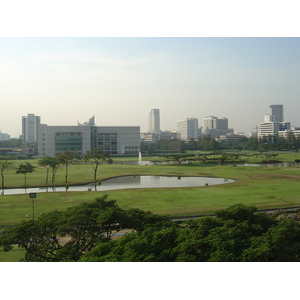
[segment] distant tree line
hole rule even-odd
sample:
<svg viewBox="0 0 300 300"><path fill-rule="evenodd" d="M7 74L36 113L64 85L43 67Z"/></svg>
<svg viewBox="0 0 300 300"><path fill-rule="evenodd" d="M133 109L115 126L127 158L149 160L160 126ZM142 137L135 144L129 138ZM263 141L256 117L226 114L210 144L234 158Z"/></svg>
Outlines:
<svg viewBox="0 0 300 300"><path fill-rule="evenodd" d="M9 139L11 140L0 141L0 148L19 148L23 145L23 141L20 139Z"/></svg>
<svg viewBox="0 0 300 300"><path fill-rule="evenodd" d="M274 151L291 150L298 151L300 148L300 138L297 138L292 134L286 139L277 135L273 136L266 136L257 138L255 137L251 137L249 138L245 137L233 143L225 144L227 143L217 142L216 139L210 136L203 136L198 138L198 140L192 139L188 140L187 142L178 140L162 140L157 143L141 143L141 150L143 153L147 153L151 154L155 153L174 152L184 152L190 150L210 151L215 150L232 150L265 151Z"/></svg>
<svg viewBox="0 0 300 300"><path fill-rule="evenodd" d="M158 215L138 209L122 210L114 200L108 200L105 196L90 202L71 207L64 211L53 211L43 214L36 220L27 220L11 227L4 228L0 233L0 244L4 251L10 251L15 244L26 250L25 261L42 262L76 261L93 262L296 262L300 261L300 233L299 212L291 218L278 217L279 213L269 216L259 211L253 206L246 206L242 204L237 204L225 209L218 210L214 216L208 216L178 224L167 217ZM116 236L125 229L127 233L116 239ZM60 242L61 237L68 237L65 243Z"/></svg>

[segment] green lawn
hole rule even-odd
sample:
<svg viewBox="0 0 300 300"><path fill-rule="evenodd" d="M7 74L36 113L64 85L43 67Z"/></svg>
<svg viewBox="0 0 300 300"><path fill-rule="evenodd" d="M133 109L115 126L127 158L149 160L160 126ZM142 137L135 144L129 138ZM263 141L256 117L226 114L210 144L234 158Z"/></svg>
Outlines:
<svg viewBox="0 0 300 300"><path fill-rule="evenodd" d="M20 259L24 258L26 250L22 248L14 247L11 251L7 252L4 252L1 248L0 253L0 262L19 262L20 260Z"/></svg>
<svg viewBox="0 0 300 300"><path fill-rule="evenodd" d="M39 193L35 201L35 216L38 217L42 213L55 209L62 210L85 201L91 201L108 193L108 199L115 199L120 207L126 209L134 207L162 214L167 214L172 216L201 214L213 212L218 209L227 207L236 203L243 203L247 205L254 205L260 208L266 208L296 206L300 205L300 168L294 167L283 168L263 167L205 166L197 164L183 165L150 165L146 166L120 164L104 165L99 167L98 180L117 176L128 175L168 175L220 177L236 179L237 181L233 183L222 185L191 188L172 188L119 190L104 192L79 192ZM24 219L26 214L32 212L32 201L27 194L22 195L0 196L0 225L12 225ZM93 170L89 164L70 165L69 172L69 184L85 183L93 181ZM38 167L36 172L27 175L27 183L32 186L40 186L45 185L46 170ZM16 174L14 170L5 170L5 186L18 187L24 185L24 176ZM15 247L11 252L0 251L0 262L12 262L24 257L25 250ZM299 153L282 153L276 159L291 162L299 158ZM60 168L57 173L56 185L64 185L65 168ZM158 157L144 157L143 160L154 160ZM37 166L37 160L28 160L28 161ZM262 159L255 158L252 162L260 162ZM126 160L133 161L138 159L133 157ZM16 166L22 161L15 161ZM123 157L114 160L122 161Z"/></svg>
<svg viewBox="0 0 300 300"><path fill-rule="evenodd" d="M111 165L100 165L98 175L99 180L112 177L126 175L168 175L222 177L236 179L237 182L223 185L192 188L173 188L120 190L101 192L79 192L39 193L35 202L35 216L54 209L62 210L72 205L76 205L84 201L90 201L105 194L109 194L109 199L114 199L124 209L134 207L162 214L168 214L174 216L199 214L213 212L217 209L224 208L236 203L252 204L260 208L266 208L292 206L300 205L300 168L294 167L283 168L263 167L204 166L195 164L185 165L136 165L115 164ZM26 194L22 195L0 196L0 225L10 225L25 219L25 215L32 212L32 200ZM86 164L71 165L69 169L69 184L85 183L93 180L93 169ZM45 172L44 168L38 168L36 172L27 175L27 183L34 186L45 185ZM23 186L23 177L12 170L5 172L6 186ZM64 185L65 168L58 169L56 185ZM37 163L33 159L32 164ZM260 174L266 174L260 178ZM292 175L297 177L286 177Z"/></svg>

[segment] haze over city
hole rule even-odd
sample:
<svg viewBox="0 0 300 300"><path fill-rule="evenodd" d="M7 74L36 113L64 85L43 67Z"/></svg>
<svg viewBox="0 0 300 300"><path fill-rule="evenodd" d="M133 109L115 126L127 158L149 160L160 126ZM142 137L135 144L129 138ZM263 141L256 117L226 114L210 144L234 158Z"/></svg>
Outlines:
<svg viewBox="0 0 300 300"><path fill-rule="evenodd" d="M235 132L246 132L255 131L254 127L263 121L263 116L269 113L269 104L283 104L285 120L295 126L300 125L299 116L299 92L300 38L295 38L0 38L0 96L1 100L0 121L0 130L16 138L22 133L21 117L31 113L41 116L41 122L50 125L75 125L79 122L84 122L94 115L97 126L141 126L141 132L148 130L148 114L151 108L160 108L161 130L176 130L176 120L188 118L199 118L199 127L204 117L211 115L228 118L230 128L234 128Z"/></svg>

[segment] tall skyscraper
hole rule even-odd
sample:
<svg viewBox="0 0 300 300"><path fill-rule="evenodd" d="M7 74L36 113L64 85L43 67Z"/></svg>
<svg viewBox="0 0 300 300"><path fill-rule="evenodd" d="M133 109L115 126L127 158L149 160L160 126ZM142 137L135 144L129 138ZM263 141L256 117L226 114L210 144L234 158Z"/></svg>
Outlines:
<svg viewBox="0 0 300 300"><path fill-rule="evenodd" d="M22 132L23 140L27 142L33 142L33 143L37 142L38 138L38 128L40 124L40 116L36 116L33 114L28 114L28 116L22 116Z"/></svg>
<svg viewBox="0 0 300 300"><path fill-rule="evenodd" d="M283 109L283 105L270 105L270 115L273 115L274 117L274 122L284 122Z"/></svg>
<svg viewBox="0 0 300 300"><path fill-rule="evenodd" d="M152 133L160 134L160 118L159 109L151 109L150 114L149 112L148 123L148 130L151 134Z"/></svg>
<svg viewBox="0 0 300 300"><path fill-rule="evenodd" d="M270 105L270 115L266 115L264 118L264 123L260 123L260 130L259 135L262 136L273 136L278 134L282 131L290 130L291 125L290 122L286 122L284 121L283 110L283 105Z"/></svg>

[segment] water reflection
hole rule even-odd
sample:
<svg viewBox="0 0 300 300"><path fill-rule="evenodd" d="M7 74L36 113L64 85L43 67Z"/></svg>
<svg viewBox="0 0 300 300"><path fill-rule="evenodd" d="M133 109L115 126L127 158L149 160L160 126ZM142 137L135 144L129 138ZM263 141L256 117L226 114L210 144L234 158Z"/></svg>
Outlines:
<svg viewBox="0 0 300 300"><path fill-rule="evenodd" d="M26 190L23 188L5 189L3 194L8 195L30 193L55 192L82 191L102 191L122 189L143 188L160 188L183 187L194 187L212 185L222 184L234 182L235 180L223 178L197 177L169 176L124 176L120 177L117 177L105 180L100 182L96 182L84 185L72 186L49 187L27 188Z"/></svg>

